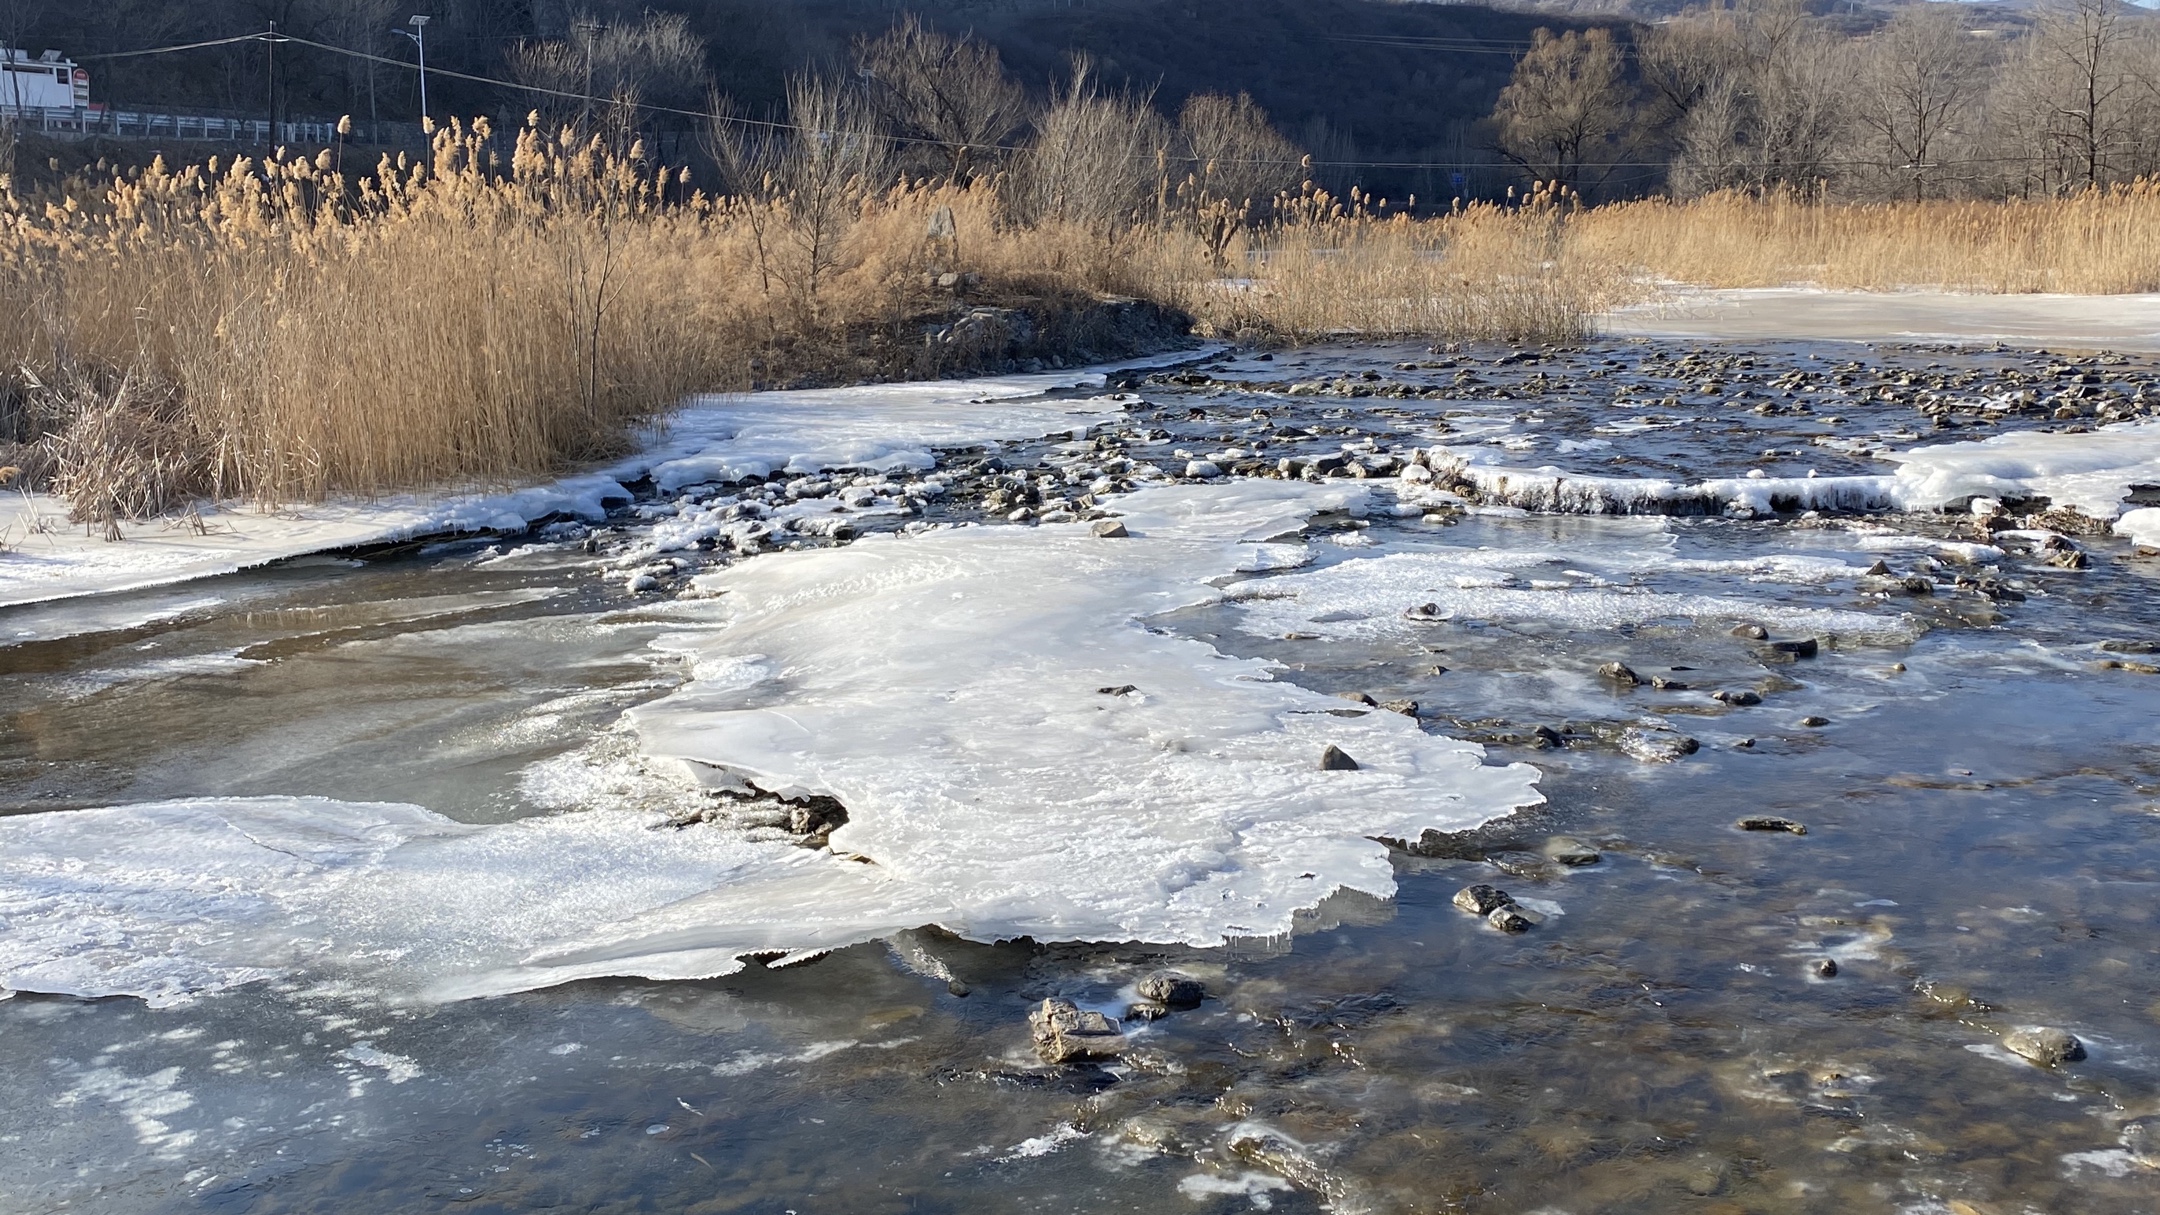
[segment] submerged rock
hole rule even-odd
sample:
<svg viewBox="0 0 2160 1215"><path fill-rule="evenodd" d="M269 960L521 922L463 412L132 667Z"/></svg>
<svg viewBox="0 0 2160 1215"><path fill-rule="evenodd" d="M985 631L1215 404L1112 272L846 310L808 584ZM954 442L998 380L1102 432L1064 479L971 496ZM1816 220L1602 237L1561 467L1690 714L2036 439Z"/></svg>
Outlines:
<svg viewBox="0 0 2160 1215"><path fill-rule="evenodd" d="M1171 1008L1188 1008L1198 1006L1206 997L1206 988L1199 980L1171 971L1159 971L1142 978L1136 986L1136 991L1143 999Z"/></svg>
<svg viewBox="0 0 2160 1215"><path fill-rule="evenodd" d="M1092 527L1092 533L1096 536L1102 538L1127 538L1130 534L1123 522L1115 519L1103 519L1095 522Z"/></svg>
<svg viewBox="0 0 2160 1215"><path fill-rule="evenodd" d="M1454 905L1467 913L1480 916L1488 916L1494 910L1514 904L1513 897L1506 892L1487 884L1474 884L1459 891L1453 898Z"/></svg>
<svg viewBox="0 0 2160 1215"><path fill-rule="evenodd" d="M1673 762L1685 756L1695 754L1700 748L1699 741L1670 730L1631 726L1621 731L1617 740L1619 748L1625 753L1642 762L1658 763Z"/></svg>
<svg viewBox="0 0 2160 1215"><path fill-rule="evenodd" d="M1762 641L1768 639L1768 632L1762 625L1746 623L1734 627L1731 631L1732 636L1750 640Z"/></svg>
<svg viewBox="0 0 2160 1215"><path fill-rule="evenodd" d="M1103 1061L1115 1058L1124 1047L1124 1039L1119 1025L1100 1012L1081 1010L1069 1000L1048 997L1029 1013L1030 1032L1038 1054L1047 1064Z"/></svg>
<svg viewBox="0 0 2160 1215"><path fill-rule="evenodd" d="M1792 639L1769 642L1769 649L1774 652L1793 655L1798 658L1811 658L1817 656L1819 649L1819 642L1816 638Z"/></svg>
<svg viewBox="0 0 2160 1215"><path fill-rule="evenodd" d="M1798 835L1806 835L1809 829L1803 824L1791 819L1768 815L1755 815L1741 818L1736 824L1739 829L1747 831L1782 832Z"/></svg>
<svg viewBox="0 0 2160 1215"><path fill-rule="evenodd" d="M1617 661L1612 661L1603 664L1596 670L1599 675L1617 685L1625 687L1633 687L1641 685L1644 681L1637 673L1624 664Z"/></svg>
<svg viewBox="0 0 2160 1215"><path fill-rule="evenodd" d="M1348 771L1357 770L1361 767L1354 759L1335 745L1331 744L1326 747L1321 756L1319 766L1321 770L1334 771Z"/></svg>
<svg viewBox="0 0 2160 1215"><path fill-rule="evenodd" d="M1742 707L1760 705L1763 701L1762 695L1752 690L1741 690L1735 691L1721 690L1712 694L1713 699L1735 707Z"/></svg>
<svg viewBox="0 0 2160 1215"><path fill-rule="evenodd" d="M1555 836L1545 842L1542 851L1546 857L1562 865L1573 867L1583 867L1599 863L1603 858L1598 851L1571 837Z"/></svg>
<svg viewBox="0 0 2160 1215"><path fill-rule="evenodd" d="M2039 1066L2050 1067L2084 1058L2085 1053L2082 1043L2073 1035L2059 1028L2043 1026L2026 1026L2013 1029L2003 1035L2001 1044L2008 1050Z"/></svg>
<svg viewBox="0 0 2160 1215"><path fill-rule="evenodd" d="M1494 909L1485 918L1490 925L1503 932L1516 933L1527 931L1536 924L1537 920L1517 905L1511 903Z"/></svg>
<svg viewBox="0 0 2160 1215"><path fill-rule="evenodd" d="M1488 886L1481 882L1472 886L1463 886L1456 894L1456 906L1474 914L1491 914L1500 908L1514 907L1514 896L1496 886Z"/></svg>

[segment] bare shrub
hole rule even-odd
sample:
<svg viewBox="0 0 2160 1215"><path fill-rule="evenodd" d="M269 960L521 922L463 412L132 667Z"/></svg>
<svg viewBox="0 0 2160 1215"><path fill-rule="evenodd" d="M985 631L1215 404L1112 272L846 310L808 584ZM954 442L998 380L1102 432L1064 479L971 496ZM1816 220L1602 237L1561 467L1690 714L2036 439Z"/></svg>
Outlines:
<svg viewBox="0 0 2160 1215"><path fill-rule="evenodd" d="M1128 93L1106 94L1099 87L1085 58L1075 61L1070 79L1054 92L1050 105L1036 121L1035 130L1014 171L1014 197L1024 215L1039 222L1070 223L1105 232L1154 216L1165 202L1172 131L1146 98Z"/></svg>
<svg viewBox="0 0 2160 1215"><path fill-rule="evenodd" d="M847 238L868 199L888 187L894 171L893 148L869 102L860 91L825 77L801 74L789 82L787 124L745 124L720 111L709 126L708 146L725 174L755 241L760 284L767 297L778 289L798 318L814 325L823 318L821 292L848 255Z"/></svg>

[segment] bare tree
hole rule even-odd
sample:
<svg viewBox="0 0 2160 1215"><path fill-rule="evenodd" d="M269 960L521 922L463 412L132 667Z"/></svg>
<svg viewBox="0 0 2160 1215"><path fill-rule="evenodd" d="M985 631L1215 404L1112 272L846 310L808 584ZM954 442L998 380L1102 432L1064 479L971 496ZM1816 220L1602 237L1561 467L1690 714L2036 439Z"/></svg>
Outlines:
<svg viewBox="0 0 2160 1215"><path fill-rule="evenodd" d="M865 199L889 186L893 173L892 146L869 102L860 92L828 78L802 74L789 81L786 123L746 123L716 104L707 141L708 152L721 167L730 190L751 221L761 278L768 292L777 283L805 319L814 323L820 314L820 291L844 261L846 238L861 213Z"/></svg>
<svg viewBox="0 0 2160 1215"><path fill-rule="evenodd" d="M1632 92L1624 78L1620 52L1608 30L1601 28L1555 35L1541 27L1534 32L1532 46L1516 66L1510 83L1501 91L1494 114L1500 150L1537 180L1555 182L1575 190L1598 186L1611 174L1633 110Z"/></svg>
<svg viewBox="0 0 2160 1215"><path fill-rule="evenodd" d="M1071 79L1054 94L1020 160L1015 179L1016 200L1026 214L1036 218L1077 223L1104 230L1133 222L1167 191L1167 164L1173 140L1169 126L1144 98L1129 94L1107 95L1098 88L1090 63L1082 57L1075 62Z"/></svg>
<svg viewBox="0 0 2160 1215"><path fill-rule="evenodd" d="M1882 158L1881 177L1899 184L1899 193L1917 200L1940 194L1954 170L1943 161L1947 143L1965 133L1974 117L1973 108L1985 85L1986 49L1969 31L1955 8L1922 5L1904 9L1865 44L1853 100L1853 115L1861 127L1873 135L1874 152Z"/></svg>
<svg viewBox="0 0 2160 1215"><path fill-rule="evenodd" d="M1024 124L1029 114L1026 93L1004 71L997 49L968 35L955 40L924 26L918 17L910 13L877 39L857 39L854 55L859 72L871 82L871 96L891 129L900 136L932 145L942 157L945 180L959 184L969 180L978 165L994 162L999 144Z"/></svg>
<svg viewBox="0 0 2160 1215"><path fill-rule="evenodd" d="M1810 186L1836 176L1851 144L1848 105L1853 61L1843 42L1809 17L1799 0L1739 0L1732 8L1692 10L1644 39L1643 76L1652 89L1655 113L1673 147L1672 184L1682 194L1722 189L1763 190Z"/></svg>
<svg viewBox="0 0 2160 1215"><path fill-rule="evenodd" d="M2072 185L2091 189L2114 179L2127 168L2147 133L2140 121L2149 90L2140 88L2139 70L2145 22L2135 20L2114 0L2061 0L2044 11L2029 38L2017 85L2024 101L2045 116L2044 136L2069 164Z"/></svg>

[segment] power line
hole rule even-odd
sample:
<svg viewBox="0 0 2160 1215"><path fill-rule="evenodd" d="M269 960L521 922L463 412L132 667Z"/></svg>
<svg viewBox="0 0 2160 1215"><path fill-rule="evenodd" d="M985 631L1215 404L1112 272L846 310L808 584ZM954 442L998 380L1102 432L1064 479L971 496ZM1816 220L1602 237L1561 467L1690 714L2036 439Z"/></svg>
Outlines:
<svg viewBox="0 0 2160 1215"><path fill-rule="evenodd" d="M417 64L271 30L188 44L82 56L80 62L155 55L210 48L253 41L296 44L331 53L408 70L417 70ZM1331 160L1302 157L1296 160L1263 158L1217 159L1217 164L1332 169L1374 169L1454 171L1484 167L1500 167L1496 162ZM790 123L640 102L626 103L639 110L773 131L828 134L823 130ZM614 99L441 68L429 68L432 74L484 85L584 103L625 104ZM1026 149L1010 145L948 141L878 132L871 136L891 142L952 149L1013 154ZM1819 168L1868 168L1910 170L1911 163L1862 158L1827 158L1813 162ZM2062 158L2042 154L1963 157L1954 164L2034 164ZM1669 169L1667 161L1601 161L1581 167L1600 169ZM1739 161L1716 167L1729 170L1750 167ZM1334 40L1369 41L1353 35ZM1451 40L1436 38L1423 41L1436 44ZM1485 46L1492 53L1502 53L1497 47ZM1951 167L1941 163L1930 168Z"/></svg>

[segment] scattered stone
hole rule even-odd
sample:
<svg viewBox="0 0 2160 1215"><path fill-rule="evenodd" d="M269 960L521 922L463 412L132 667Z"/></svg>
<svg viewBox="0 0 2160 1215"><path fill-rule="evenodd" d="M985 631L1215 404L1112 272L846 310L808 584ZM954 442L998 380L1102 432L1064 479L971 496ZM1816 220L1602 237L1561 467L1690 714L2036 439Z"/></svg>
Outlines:
<svg viewBox="0 0 2160 1215"><path fill-rule="evenodd" d="M1122 521L1114 519L1101 519L1094 523L1091 530L1096 537L1103 538L1127 538L1130 534Z"/></svg>
<svg viewBox="0 0 2160 1215"><path fill-rule="evenodd" d="M1829 719L1815 715L1809 715L1800 719L1799 724L1804 727L1811 728L1819 728L1830 724Z"/></svg>
<svg viewBox="0 0 2160 1215"><path fill-rule="evenodd" d="M1768 640L1768 632L1763 626L1756 624L1742 624L1731 629L1731 635L1740 638L1759 641Z"/></svg>
<svg viewBox="0 0 2160 1215"><path fill-rule="evenodd" d="M1188 478L1199 479L1212 479L1222 476L1222 469L1214 462L1203 460L1194 460L1188 462L1183 474Z"/></svg>
<svg viewBox="0 0 2160 1215"><path fill-rule="evenodd" d="M1891 576L1892 571L1885 561L1878 559L1864 572L1866 576L1881 577Z"/></svg>
<svg viewBox="0 0 2160 1215"><path fill-rule="evenodd" d="M1755 815L1741 818L1736 824L1739 829L1748 831L1784 832L1796 835L1807 835L1808 829L1804 824L1782 817L1766 815Z"/></svg>
<svg viewBox="0 0 2160 1215"><path fill-rule="evenodd" d="M1158 971L1141 979L1135 989L1143 999L1171 1008L1188 1008L1197 1006L1206 998L1206 989L1201 982L1188 976L1170 971Z"/></svg>
<svg viewBox="0 0 2160 1215"><path fill-rule="evenodd" d="M1626 665L1617 661L1603 663L1598 669L1598 674L1613 683L1626 687L1639 686L1644 682L1640 676Z"/></svg>
<svg viewBox="0 0 2160 1215"><path fill-rule="evenodd" d="M1471 915L1486 916L1498 908L1513 905L1514 899L1506 892L1487 884L1474 884L1459 891L1453 898L1453 904Z"/></svg>
<svg viewBox="0 0 2160 1215"><path fill-rule="evenodd" d="M1361 691L1351 691L1334 694L1339 698L1347 700L1370 707L1379 707L1377 701L1368 694Z"/></svg>
<svg viewBox="0 0 2160 1215"><path fill-rule="evenodd" d="M1735 691L1721 690L1712 694L1712 699L1737 707L1760 705L1764 699L1760 694L1752 690L1741 690Z"/></svg>
<svg viewBox="0 0 2160 1215"><path fill-rule="evenodd" d="M1547 725L1540 725L1531 732L1531 745L1540 750L1561 748L1565 746L1565 740L1559 731Z"/></svg>
<svg viewBox="0 0 2160 1215"><path fill-rule="evenodd" d="M2160 654L2160 642L2137 640L2108 640L2100 643L2099 649L2110 652L2146 655Z"/></svg>
<svg viewBox="0 0 2160 1215"><path fill-rule="evenodd" d="M1598 864L1602 859L1601 853L1573 837L1555 836L1546 841L1542 849L1544 856L1560 864L1571 867L1581 867Z"/></svg>
<svg viewBox="0 0 2160 1215"><path fill-rule="evenodd" d="M2043 1026L2026 1026L2013 1029L2002 1036L2002 1045L2013 1053L2039 1066L2050 1067L2084 1058L2085 1054L2082 1044L2075 1036L2059 1028Z"/></svg>
<svg viewBox="0 0 2160 1215"><path fill-rule="evenodd" d="M1429 602L1406 609L1404 614L1406 618L1418 620L1432 620L1440 618L1441 610L1437 603Z"/></svg>
<svg viewBox="0 0 2160 1215"><path fill-rule="evenodd" d="M2160 665L2128 660L2108 659L2096 664L2102 670L2124 670L2133 673L2147 675L2160 674Z"/></svg>
<svg viewBox="0 0 2160 1215"><path fill-rule="evenodd" d="M1109 687L1098 688L1098 694L1114 696L1121 696L1138 691L1135 685L1126 684Z"/></svg>
<svg viewBox="0 0 2160 1215"><path fill-rule="evenodd" d="M1153 1022L1168 1016L1172 1009L1158 1002L1144 1000L1130 1005L1126 1008L1125 1019Z"/></svg>
<svg viewBox="0 0 2160 1215"><path fill-rule="evenodd" d="M1392 700L1379 703L1377 707L1387 711L1414 718L1418 716L1420 707L1418 702L1411 700Z"/></svg>
<svg viewBox="0 0 2160 1215"><path fill-rule="evenodd" d="M1689 684L1663 676L1653 676L1650 681L1652 688L1661 691L1675 691L1688 690Z"/></svg>
<svg viewBox="0 0 2160 1215"><path fill-rule="evenodd" d="M1900 588L1910 595L1921 597L1933 595L1935 588L1933 581L1924 576L1916 574L1903 579L1900 584Z"/></svg>
<svg viewBox="0 0 2160 1215"><path fill-rule="evenodd" d="M1497 908L1486 915L1487 922L1500 931L1511 933L1523 932L1534 926L1536 920L1521 908L1511 903Z"/></svg>
<svg viewBox="0 0 2160 1215"><path fill-rule="evenodd" d="M1827 979L1836 976L1839 972L1839 968L1835 960L1827 957L1816 960L1813 966L1813 971L1818 977Z"/></svg>
<svg viewBox="0 0 2160 1215"><path fill-rule="evenodd" d="M1769 647L1773 652L1789 654L1799 658L1813 658L1819 653L1819 641L1815 638L1805 638L1770 642Z"/></svg>
<svg viewBox="0 0 2160 1215"><path fill-rule="evenodd" d="M1354 759L1335 745L1331 744L1324 749L1319 765L1320 769L1326 771L1346 771L1359 770L1360 766Z"/></svg>
<svg viewBox="0 0 2160 1215"><path fill-rule="evenodd" d="M1120 1052L1125 1042L1119 1025L1100 1012L1080 1010L1072 1001L1057 998L1047 998L1029 1013L1030 1031L1039 1056L1048 1064L1113 1060Z"/></svg>

